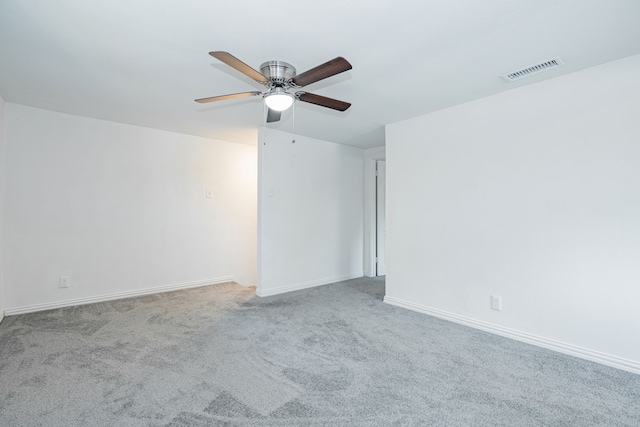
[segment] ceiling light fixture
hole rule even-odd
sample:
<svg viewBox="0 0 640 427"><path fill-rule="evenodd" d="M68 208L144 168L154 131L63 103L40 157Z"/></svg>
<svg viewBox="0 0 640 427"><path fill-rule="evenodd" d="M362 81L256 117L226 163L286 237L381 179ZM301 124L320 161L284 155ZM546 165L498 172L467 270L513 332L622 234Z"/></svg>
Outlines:
<svg viewBox="0 0 640 427"><path fill-rule="evenodd" d="M351 64L345 59L341 57L335 58L298 75L294 66L283 61L267 61L260 66L260 72L254 69L226 51L211 51L210 55L266 87L266 92L252 91L195 99L199 103L205 103L256 96L261 96L267 111L265 123L272 123L281 120L281 112L291 108L296 100L340 111L344 111L351 107L350 103L314 94L304 91L290 92L335 75L351 69Z"/></svg>
<svg viewBox="0 0 640 427"><path fill-rule="evenodd" d="M264 100L265 103L269 109L280 112L286 110L292 106L294 101L294 96L290 94L280 87L277 87L265 95Z"/></svg>

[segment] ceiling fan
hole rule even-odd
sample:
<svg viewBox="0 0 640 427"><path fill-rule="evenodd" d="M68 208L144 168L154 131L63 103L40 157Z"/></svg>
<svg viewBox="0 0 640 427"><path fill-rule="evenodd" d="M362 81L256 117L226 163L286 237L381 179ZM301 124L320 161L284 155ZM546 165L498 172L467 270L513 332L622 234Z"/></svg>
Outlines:
<svg viewBox="0 0 640 427"><path fill-rule="evenodd" d="M281 116L281 112L292 106L295 100L306 102L340 111L345 111L352 105L349 103L303 91L293 93L289 91L300 88L348 70L352 68L351 64L344 58L338 57L296 76L296 70L292 65L282 61L269 61L262 64L259 72L227 52L221 51L212 51L210 55L265 86L265 92L253 91L196 99L197 103L206 103L253 96L261 96L268 108L267 119L268 123L279 121Z"/></svg>

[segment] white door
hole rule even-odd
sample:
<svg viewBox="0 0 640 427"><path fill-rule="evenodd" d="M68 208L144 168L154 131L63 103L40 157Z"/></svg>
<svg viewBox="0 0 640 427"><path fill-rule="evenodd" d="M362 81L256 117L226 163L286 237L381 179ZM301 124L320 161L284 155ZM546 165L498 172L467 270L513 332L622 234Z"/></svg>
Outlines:
<svg viewBox="0 0 640 427"><path fill-rule="evenodd" d="M376 162L376 248L376 276L382 276L386 274L386 253L385 249L386 243L386 216L385 212L386 198L386 164L384 160L380 160Z"/></svg>

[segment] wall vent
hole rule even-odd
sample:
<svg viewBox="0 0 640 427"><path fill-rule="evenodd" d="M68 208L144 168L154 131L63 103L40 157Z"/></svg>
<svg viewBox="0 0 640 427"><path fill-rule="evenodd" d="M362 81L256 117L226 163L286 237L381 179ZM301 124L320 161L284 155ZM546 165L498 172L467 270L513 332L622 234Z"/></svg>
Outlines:
<svg viewBox="0 0 640 427"><path fill-rule="evenodd" d="M535 65L530 66L526 68L503 75L501 77L508 81L514 81L545 71L564 65L564 62L558 57L554 58L546 61Z"/></svg>

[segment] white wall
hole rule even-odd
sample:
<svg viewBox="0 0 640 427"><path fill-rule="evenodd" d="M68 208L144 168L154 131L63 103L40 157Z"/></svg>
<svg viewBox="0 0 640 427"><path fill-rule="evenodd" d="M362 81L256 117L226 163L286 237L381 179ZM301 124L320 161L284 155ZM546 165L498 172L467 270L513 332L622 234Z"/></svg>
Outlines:
<svg viewBox="0 0 640 427"><path fill-rule="evenodd" d="M5 135L4 129L5 113L4 114L5 107L5 103L1 96L0 99L0 323L4 316L4 280L3 282L4 273L2 257L4 245L4 191L5 169Z"/></svg>
<svg viewBox="0 0 640 427"><path fill-rule="evenodd" d="M234 278L244 285L255 285L257 158L256 147L86 118L7 103L5 120L6 130L5 308L13 313L93 300L102 296L121 296L155 290L217 282ZM64 275L70 276L71 286L67 289L58 288L58 278ZM211 189L212 197L206 198L206 188Z"/></svg>
<svg viewBox="0 0 640 427"><path fill-rule="evenodd" d="M388 204L387 209L388 239L386 301L640 373L640 309L640 113L640 56L636 56L521 88L388 126L386 140ZM502 296L504 307L502 312L490 310L490 294Z"/></svg>
<svg viewBox="0 0 640 427"><path fill-rule="evenodd" d="M265 296L362 276L363 266L363 150L270 129L262 129L259 138L259 204L258 295Z"/></svg>

